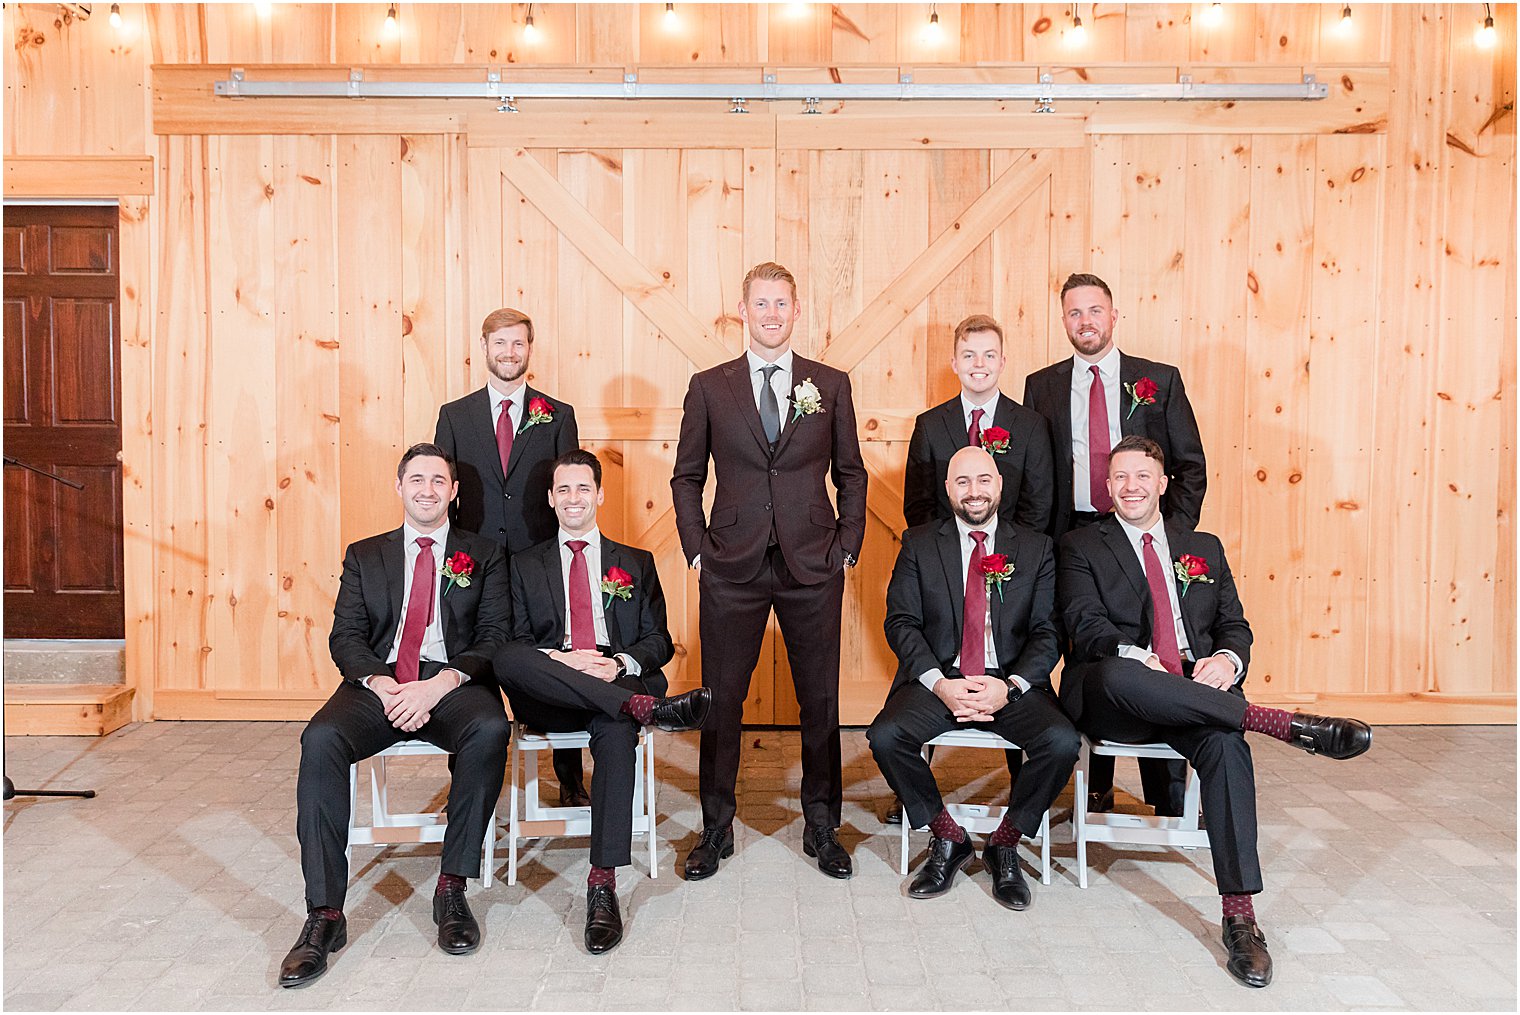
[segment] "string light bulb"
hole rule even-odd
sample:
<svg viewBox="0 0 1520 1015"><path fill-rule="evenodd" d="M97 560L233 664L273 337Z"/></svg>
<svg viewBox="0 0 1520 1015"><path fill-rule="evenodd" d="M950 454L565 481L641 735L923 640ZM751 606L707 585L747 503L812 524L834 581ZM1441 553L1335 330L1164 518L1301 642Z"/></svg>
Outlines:
<svg viewBox="0 0 1520 1015"><path fill-rule="evenodd" d="M272 3L268 2L257 2L253 4L256 13L260 18L267 17L272 11Z"/></svg>
<svg viewBox="0 0 1520 1015"><path fill-rule="evenodd" d="M942 32L936 4L931 3L929 16L927 25L924 32L924 37L931 42L935 42L939 41Z"/></svg>
<svg viewBox="0 0 1520 1015"><path fill-rule="evenodd" d="M1075 5L1074 4L1072 15L1073 19L1073 23L1071 31L1069 35L1069 42L1073 45L1081 45L1085 43L1086 39L1086 30Z"/></svg>
<svg viewBox="0 0 1520 1015"><path fill-rule="evenodd" d="M396 6L392 3L388 9L384 22L383 27L384 32L387 37L394 37L399 31L399 25Z"/></svg>
<svg viewBox="0 0 1520 1015"><path fill-rule="evenodd" d="M113 2L110 7L109 22L112 28L116 29L120 29L122 25L122 18L119 3Z"/></svg>
<svg viewBox="0 0 1520 1015"><path fill-rule="evenodd" d="M1348 33L1352 27L1352 13L1350 5L1346 4L1342 9L1338 29L1343 34Z"/></svg>
<svg viewBox="0 0 1520 1015"><path fill-rule="evenodd" d="M1496 41L1496 31L1493 17L1492 17L1490 4L1485 3L1485 17L1482 27L1477 31L1476 42L1479 47L1485 49L1492 48Z"/></svg>
<svg viewBox="0 0 1520 1015"><path fill-rule="evenodd" d="M1216 2L1208 5L1203 11L1201 15L1201 19L1205 25L1210 26L1216 25L1221 22L1223 15L1223 7L1222 3Z"/></svg>
<svg viewBox="0 0 1520 1015"><path fill-rule="evenodd" d="M672 30L678 26L679 19L672 1L665 4L664 23L667 30Z"/></svg>
<svg viewBox="0 0 1520 1015"><path fill-rule="evenodd" d="M524 40L529 43L535 43L539 37L539 31L534 23L533 4L529 3L527 8L523 31Z"/></svg>

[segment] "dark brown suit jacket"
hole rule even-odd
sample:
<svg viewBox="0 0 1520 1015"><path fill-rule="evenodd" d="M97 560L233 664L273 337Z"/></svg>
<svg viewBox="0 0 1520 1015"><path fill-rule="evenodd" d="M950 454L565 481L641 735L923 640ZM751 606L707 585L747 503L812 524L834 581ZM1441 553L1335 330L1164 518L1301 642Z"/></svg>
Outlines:
<svg viewBox="0 0 1520 1015"><path fill-rule="evenodd" d="M849 376L843 372L794 354L792 372L793 387L810 379L820 392L823 411L796 418L792 398L781 406L783 429L773 453L761 423L745 356L693 375L686 397L671 487L682 550L689 562L700 554L704 571L731 583L747 582L761 571L774 526L775 540L793 577L806 586L820 583L842 570L844 554L859 557L864 538L867 476L859 448ZM703 510L703 494L711 462L718 481L710 518ZM824 478L831 478L836 491L837 513L828 496Z"/></svg>

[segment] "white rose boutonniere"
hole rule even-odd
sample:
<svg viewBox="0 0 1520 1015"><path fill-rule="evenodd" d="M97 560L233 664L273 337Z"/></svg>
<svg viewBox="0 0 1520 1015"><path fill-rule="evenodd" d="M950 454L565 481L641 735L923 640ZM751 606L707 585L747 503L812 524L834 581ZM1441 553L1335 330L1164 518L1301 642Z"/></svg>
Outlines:
<svg viewBox="0 0 1520 1015"><path fill-rule="evenodd" d="M794 387L792 398L794 409L794 421L804 416L823 412L821 401L821 395L815 384L808 378Z"/></svg>

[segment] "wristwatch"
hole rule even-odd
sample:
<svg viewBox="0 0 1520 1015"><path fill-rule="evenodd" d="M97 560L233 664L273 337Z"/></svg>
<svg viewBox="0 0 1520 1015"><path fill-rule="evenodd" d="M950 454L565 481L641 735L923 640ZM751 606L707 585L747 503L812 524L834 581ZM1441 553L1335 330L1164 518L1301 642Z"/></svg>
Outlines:
<svg viewBox="0 0 1520 1015"><path fill-rule="evenodd" d="M853 554L846 552L843 556L843 561L845 565L853 568L857 565L857 560Z"/></svg>
<svg viewBox="0 0 1520 1015"><path fill-rule="evenodd" d="M628 669L620 654L613 657L616 664L616 677L619 678L626 676Z"/></svg>
<svg viewBox="0 0 1520 1015"><path fill-rule="evenodd" d="M1021 696L1024 692L1013 678L1010 677L1005 679L1009 689L1008 701L1012 701Z"/></svg>

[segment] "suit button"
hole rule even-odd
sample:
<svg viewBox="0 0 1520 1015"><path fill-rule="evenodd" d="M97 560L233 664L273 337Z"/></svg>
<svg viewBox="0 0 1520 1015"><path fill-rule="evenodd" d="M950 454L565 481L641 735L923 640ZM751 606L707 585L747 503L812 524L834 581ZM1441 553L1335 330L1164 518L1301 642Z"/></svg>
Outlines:
<svg viewBox="0 0 1520 1015"><path fill-rule="evenodd" d="M778 475L778 470L774 468L770 470L770 475L774 477Z"/></svg>
<svg viewBox="0 0 1520 1015"><path fill-rule="evenodd" d="M504 497L507 501L512 499L512 495L510 493L506 493L505 492Z"/></svg>
<svg viewBox="0 0 1520 1015"><path fill-rule="evenodd" d="M768 512L772 510L772 503L765 503L764 509Z"/></svg>

